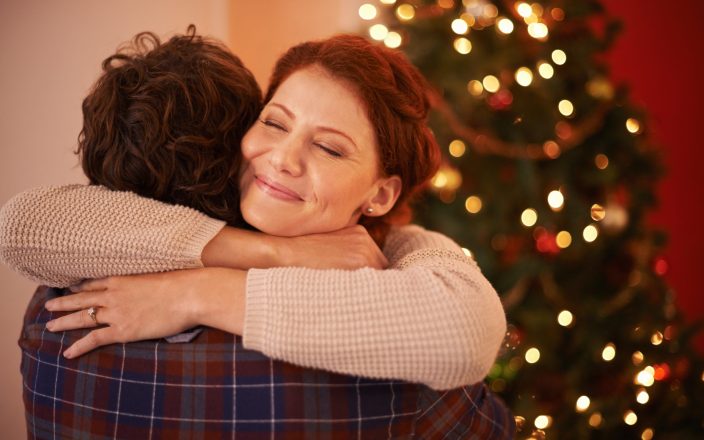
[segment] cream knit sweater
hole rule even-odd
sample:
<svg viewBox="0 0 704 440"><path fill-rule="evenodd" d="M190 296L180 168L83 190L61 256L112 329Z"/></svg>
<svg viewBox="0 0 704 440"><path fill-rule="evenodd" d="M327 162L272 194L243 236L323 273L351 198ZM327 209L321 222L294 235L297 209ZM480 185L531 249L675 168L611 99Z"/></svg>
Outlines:
<svg viewBox="0 0 704 440"><path fill-rule="evenodd" d="M413 225L391 230L383 250L390 263L390 269L322 270L294 267L249 270L247 278L246 309L243 337L245 347L259 351L270 357L309 367L360 376L397 379L424 383L436 389L448 389L482 380L493 363L506 329L505 317L499 298L474 261L466 257L459 247L445 236ZM39 283L62 287L90 278L201 267L200 254L205 245L225 224L186 207L169 205L126 192L114 192L98 186L70 185L29 190L14 197L0 211L0 259L14 270Z"/></svg>

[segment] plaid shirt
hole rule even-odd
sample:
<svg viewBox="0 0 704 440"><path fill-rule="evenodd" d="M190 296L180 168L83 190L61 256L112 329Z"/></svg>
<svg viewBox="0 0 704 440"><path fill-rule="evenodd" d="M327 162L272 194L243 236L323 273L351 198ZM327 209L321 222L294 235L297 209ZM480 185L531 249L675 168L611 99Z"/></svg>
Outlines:
<svg viewBox="0 0 704 440"><path fill-rule="evenodd" d="M62 294L63 290L39 287L26 312L21 338L23 386L28 438L49 439L160 439L200 438L263 439L332 438L336 439L437 438L504 439L513 437L514 419L501 401L488 392L483 383L442 393L419 385L395 381L370 380L303 368L271 359L243 347L240 337L206 327L191 344L170 344L159 340L106 346L73 360L64 359L61 352L88 331L80 330L53 334L45 329L46 322L56 316L44 309L46 300Z"/></svg>

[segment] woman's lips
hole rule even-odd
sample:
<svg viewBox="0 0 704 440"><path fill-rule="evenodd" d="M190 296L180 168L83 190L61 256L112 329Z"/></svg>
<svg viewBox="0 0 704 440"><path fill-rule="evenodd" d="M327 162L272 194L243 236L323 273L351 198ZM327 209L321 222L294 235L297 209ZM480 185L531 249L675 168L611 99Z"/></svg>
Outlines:
<svg viewBox="0 0 704 440"><path fill-rule="evenodd" d="M288 201L303 201L303 198L298 193L263 176L254 176L255 185L264 192L278 199Z"/></svg>

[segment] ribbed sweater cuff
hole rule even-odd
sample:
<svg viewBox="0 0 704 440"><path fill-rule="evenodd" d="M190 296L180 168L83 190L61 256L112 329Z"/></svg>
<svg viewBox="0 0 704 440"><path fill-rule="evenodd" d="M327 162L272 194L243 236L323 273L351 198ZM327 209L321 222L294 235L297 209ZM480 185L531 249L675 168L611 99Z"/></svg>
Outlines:
<svg viewBox="0 0 704 440"><path fill-rule="evenodd" d="M246 306L242 340L245 348L257 350L266 353L264 343L266 339L268 307L267 286L267 271L260 269L250 269L247 274L246 289Z"/></svg>
<svg viewBox="0 0 704 440"><path fill-rule="evenodd" d="M204 267L201 259L203 249L223 228L227 224L223 221L214 219L204 215L199 215L200 221L193 227L193 233L187 236L183 245L183 255L193 264L198 267Z"/></svg>

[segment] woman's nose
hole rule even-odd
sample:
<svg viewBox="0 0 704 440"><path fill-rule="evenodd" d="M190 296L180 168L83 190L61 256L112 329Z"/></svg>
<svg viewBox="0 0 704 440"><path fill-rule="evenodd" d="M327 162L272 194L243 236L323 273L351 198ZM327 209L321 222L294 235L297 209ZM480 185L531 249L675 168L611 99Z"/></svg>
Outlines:
<svg viewBox="0 0 704 440"><path fill-rule="evenodd" d="M291 136L290 138L276 146L272 149L269 157L269 161L273 168L279 172L289 174L295 177L300 176L304 170L304 146L302 141Z"/></svg>

